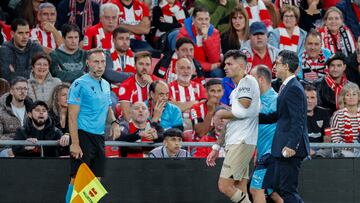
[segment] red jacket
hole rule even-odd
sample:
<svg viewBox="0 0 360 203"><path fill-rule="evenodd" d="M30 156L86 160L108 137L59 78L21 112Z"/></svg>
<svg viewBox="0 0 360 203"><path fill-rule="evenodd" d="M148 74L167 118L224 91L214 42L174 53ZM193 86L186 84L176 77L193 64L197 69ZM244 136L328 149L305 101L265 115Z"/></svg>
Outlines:
<svg viewBox="0 0 360 203"><path fill-rule="evenodd" d="M212 150L212 148L210 147L198 147L197 146L196 151L193 156L193 157L202 158L206 158L210 153ZM217 140L217 138L213 136L209 133L208 135L202 136L200 140L198 141L201 142L216 142Z"/></svg>
<svg viewBox="0 0 360 203"><path fill-rule="evenodd" d="M196 30L194 26L192 24L192 18L187 18L184 23L184 25L180 30L177 39L184 37L191 39L194 43L195 44L194 51L194 58L198 60L201 64L204 70L204 71L208 72L211 71L211 64L216 63L220 63L221 58L220 57L220 35L219 30L215 29L211 24L208 33L208 37L206 40L202 41L202 46L198 47L196 40Z"/></svg>

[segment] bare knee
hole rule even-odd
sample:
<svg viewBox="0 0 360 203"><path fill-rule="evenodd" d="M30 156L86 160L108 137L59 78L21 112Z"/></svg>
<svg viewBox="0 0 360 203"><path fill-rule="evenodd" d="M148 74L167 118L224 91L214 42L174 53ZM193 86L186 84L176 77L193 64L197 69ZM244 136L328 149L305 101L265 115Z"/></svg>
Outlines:
<svg viewBox="0 0 360 203"><path fill-rule="evenodd" d="M226 196L230 197L235 193L235 189L233 184L230 183L232 182L224 181L220 179L218 183L218 187L221 193L225 194Z"/></svg>

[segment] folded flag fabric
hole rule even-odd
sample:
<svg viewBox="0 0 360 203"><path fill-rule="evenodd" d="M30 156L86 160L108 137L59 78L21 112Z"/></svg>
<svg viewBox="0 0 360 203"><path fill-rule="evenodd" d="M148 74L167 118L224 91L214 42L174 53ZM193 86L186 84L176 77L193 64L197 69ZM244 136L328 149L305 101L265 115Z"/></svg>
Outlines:
<svg viewBox="0 0 360 203"><path fill-rule="evenodd" d="M97 203L107 192L106 190L100 182L95 176L89 167L84 163L82 163L79 168L74 181L74 186L71 198L71 203Z"/></svg>

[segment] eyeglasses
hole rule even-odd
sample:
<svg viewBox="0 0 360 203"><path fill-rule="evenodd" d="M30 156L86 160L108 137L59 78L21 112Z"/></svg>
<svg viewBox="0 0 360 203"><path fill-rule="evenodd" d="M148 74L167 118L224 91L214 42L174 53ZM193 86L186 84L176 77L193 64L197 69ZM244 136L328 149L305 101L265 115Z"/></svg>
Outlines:
<svg viewBox="0 0 360 203"><path fill-rule="evenodd" d="M28 88L26 87L18 87L14 88L16 91L28 91Z"/></svg>
<svg viewBox="0 0 360 203"><path fill-rule="evenodd" d="M284 15L283 18L295 18L295 15Z"/></svg>

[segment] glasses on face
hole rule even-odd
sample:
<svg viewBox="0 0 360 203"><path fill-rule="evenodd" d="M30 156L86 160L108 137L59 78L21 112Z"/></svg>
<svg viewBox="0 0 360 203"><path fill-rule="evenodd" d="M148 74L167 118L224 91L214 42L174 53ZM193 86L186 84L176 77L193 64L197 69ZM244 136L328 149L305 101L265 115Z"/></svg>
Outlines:
<svg viewBox="0 0 360 203"><path fill-rule="evenodd" d="M290 19L295 18L295 15L284 15L283 18L287 18Z"/></svg>
<svg viewBox="0 0 360 203"><path fill-rule="evenodd" d="M28 88L26 87L18 87L14 88L16 91L28 91Z"/></svg>

